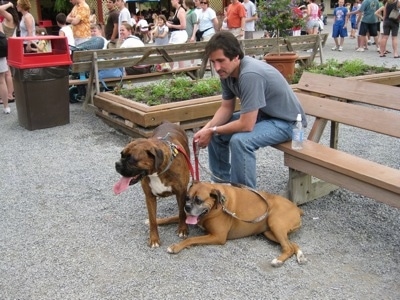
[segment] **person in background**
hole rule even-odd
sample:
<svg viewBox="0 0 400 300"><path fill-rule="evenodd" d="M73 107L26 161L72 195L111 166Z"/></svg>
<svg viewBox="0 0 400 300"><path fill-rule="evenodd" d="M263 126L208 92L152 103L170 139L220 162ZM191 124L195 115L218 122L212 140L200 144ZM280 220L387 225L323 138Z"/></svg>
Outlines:
<svg viewBox="0 0 400 300"><path fill-rule="evenodd" d="M244 5L246 11L245 26L245 32L244 39L253 39L253 34L255 30L255 23L258 19L257 11L256 6L252 1L248 0L243 0L243 7Z"/></svg>
<svg viewBox="0 0 400 300"><path fill-rule="evenodd" d="M347 23L349 18L348 14L348 10L344 5L344 0L339 0L338 3L338 7L335 8L333 12L334 18L334 22L332 32L332 36L334 39L335 43L335 47L332 48L333 51L343 51L343 48L344 38L348 36L347 31ZM339 42L339 38L340 36L340 40Z"/></svg>
<svg viewBox="0 0 400 300"><path fill-rule="evenodd" d="M240 0L231 0L231 4L229 5L228 6L227 15L226 20L227 18L227 24L229 31L233 33L238 39L242 39L244 38L246 17L246 12L244 6L238 1Z"/></svg>
<svg viewBox="0 0 400 300"><path fill-rule="evenodd" d="M90 25L97 24L97 21L96 10L93 8L90 9L90 14L89 19Z"/></svg>
<svg viewBox="0 0 400 300"><path fill-rule="evenodd" d="M2 24L4 33L7 38L15 36L18 30L19 24L19 20L18 13L12 2L8 2L0 6L0 14L3 18ZM8 93L8 103L11 103L15 101L14 92L14 87L11 73L9 68L6 74L6 81ZM3 100L0 100L0 104L1 102Z"/></svg>
<svg viewBox="0 0 400 300"><path fill-rule="evenodd" d="M227 11L228 7L225 7L224 10L224 16L221 26L220 30L228 31L229 29L227 25Z"/></svg>
<svg viewBox="0 0 400 300"><path fill-rule="evenodd" d="M91 37L98 37L103 39L104 43L103 49L107 49L108 44L108 40L103 36L103 32L100 24L92 24L90 27L91 33Z"/></svg>
<svg viewBox="0 0 400 300"><path fill-rule="evenodd" d="M216 13L213 9L209 7L209 3L208 0L201 0L200 4L202 9L200 13L199 14L199 22L198 31L199 31L203 32L201 38L202 41L206 41L210 40L213 35L219 30L219 25Z"/></svg>
<svg viewBox="0 0 400 300"><path fill-rule="evenodd" d="M125 22L121 24L120 32L120 36L122 43L120 47L121 48L126 48L143 47L144 43L137 36L133 35L133 27L129 24Z"/></svg>
<svg viewBox="0 0 400 300"><path fill-rule="evenodd" d="M309 2L307 6L307 14L308 18L307 25L307 33L310 34L318 34L319 26L319 7L315 2L315 0L309 0Z"/></svg>
<svg viewBox="0 0 400 300"><path fill-rule="evenodd" d="M3 108L3 112L6 114L10 114L11 112L8 101L8 91L6 81L6 73L8 72L9 68L8 66L6 57L1 57L0 60L0 97L2 100ZM0 23L0 32L4 33L2 23Z"/></svg>
<svg viewBox="0 0 400 300"><path fill-rule="evenodd" d="M152 21L153 22L149 23L149 29L150 39L148 43L152 43L154 42L154 38L153 36L155 32L157 27L158 27L158 19L159 17L157 13L153 13L152 16Z"/></svg>
<svg viewBox="0 0 400 300"><path fill-rule="evenodd" d="M17 3L17 11L21 13L22 17L19 24L20 32L20 37L26 37L35 36L35 21L33 16L30 12L31 4L29 0L18 0ZM27 52L32 52L31 44L27 41L24 41L24 51Z"/></svg>
<svg viewBox="0 0 400 300"><path fill-rule="evenodd" d="M359 23L357 21L357 15L355 14L350 14L351 29L350 38L356 38L356 34L358 27ZM359 0L355 0L355 1L351 9L351 12L353 12L357 11L360 7L361 5Z"/></svg>
<svg viewBox="0 0 400 300"><path fill-rule="evenodd" d="M278 70L262 61L244 55L238 40L231 32L221 31L212 36L205 48L206 54L220 77L222 89L222 102L211 120L194 135L193 139L201 148L208 147L210 169L213 175L212 180L218 182L229 182L243 184L252 188L256 188L256 152L259 148L277 144L291 140L292 136L292 129L298 114L302 115L303 124L306 128L307 123L304 111L293 90ZM235 112L236 97L240 99L241 107L239 112Z"/></svg>
<svg viewBox="0 0 400 300"><path fill-rule="evenodd" d="M75 41L72 30L71 25L67 25L66 22L66 16L64 13L60 13L56 15L56 20L57 24L60 28L59 32L59 36L65 36L67 39L69 47L70 46L75 46Z"/></svg>
<svg viewBox="0 0 400 300"><path fill-rule="evenodd" d="M163 15L159 15L158 18L158 24L154 29L153 33L154 41L155 45L167 45L169 41L168 33L169 31L168 27L166 25L166 21L167 23L166 17Z"/></svg>
<svg viewBox="0 0 400 300"><path fill-rule="evenodd" d="M186 31L186 13L185 9L182 5L184 0L171 0L171 4L175 9L175 13L171 21L167 21L166 25L171 33L169 41L170 44L182 44L186 43L188 39L188 35ZM178 61L179 68L184 68L184 61ZM173 68L173 62L169 65Z"/></svg>
<svg viewBox="0 0 400 300"><path fill-rule="evenodd" d="M361 6L358 10L349 13L349 15L357 14L358 15L362 15L361 22L359 30L358 39L358 48L355 50L358 52L364 52L367 47L367 35L368 35L374 38L377 47L377 51L380 52L378 43L377 22L377 18L375 15L375 11L379 9L379 4L378 0L363 0Z"/></svg>
<svg viewBox="0 0 400 300"><path fill-rule="evenodd" d="M182 44L187 42L188 36L186 30L186 15L185 8L181 5L183 5L183 0L171 0L171 4L175 9L175 13L171 21L167 21L166 25L168 26L169 30L171 33L171 35L169 43L174 44Z"/></svg>
<svg viewBox="0 0 400 300"><path fill-rule="evenodd" d="M139 30L140 33L143 38L143 42L146 43L147 43L151 40L150 36L149 25L147 21L144 17L144 15L140 15L139 18L139 20L136 26Z"/></svg>
<svg viewBox="0 0 400 300"><path fill-rule="evenodd" d="M90 8L88 4L87 4L85 0L71 0L71 2L74 6L71 11L67 16L66 21L71 24L76 46L90 39L90 20L89 22L90 14Z"/></svg>
<svg viewBox="0 0 400 300"><path fill-rule="evenodd" d="M383 34L380 41L380 57L384 57L390 52L386 50L387 41L390 34L392 35L392 39L393 57L395 58L399 58L398 47L398 39L399 23L394 20L389 19L390 12L394 9L400 9L400 1L396 0L387 0L383 8L384 15L377 14L381 19L383 23Z"/></svg>
<svg viewBox="0 0 400 300"><path fill-rule="evenodd" d="M107 19L105 27L105 37L109 42L108 47L111 48L115 48L116 43L118 39L119 34L118 29L118 24L119 12L115 5L116 1L117 0L107 0L106 5L106 6L108 10Z"/></svg>
<svg viewBox="0 0 400 300"><path fill-rule="evenodd" d="M198 29L198 17L195 11L195 6L193 0L185 0L184 5L186 9L186 31L188 35L188 39L187 41L192 43L197 41L196 40L196 35L195 35Z"/></svg>
<svg viewBox="0 0 400 300"><path fill-rule="evenodd" d="M120 37L122 23L126 22L127 23L132 27L133 25L133 23L131 15L128 9L128 8L125 7L125 1L123 0L116 0L115 4L119 11L118 26L119 39L121 39L121 35Z"/></svg>

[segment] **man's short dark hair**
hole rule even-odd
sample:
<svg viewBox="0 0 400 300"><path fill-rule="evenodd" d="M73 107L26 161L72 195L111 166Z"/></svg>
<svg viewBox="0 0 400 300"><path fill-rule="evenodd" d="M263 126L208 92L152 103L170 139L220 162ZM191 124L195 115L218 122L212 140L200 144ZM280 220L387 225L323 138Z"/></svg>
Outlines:
<svg viewBox="0 0 400 300"><path fill-rule="evenodd" d="M56 15L56 21L62 25L65 25L66 23L66 15L64 13L60 13Z"/></svg>
<svg viewBox="0 0 400 300"><path fill-rule="evenodd" d="M223 50L224 56L228 57L231 60L238 56L240 60L244 57L244 53L240 46L240 44L236 37L230 32L226 31L221 31L214 34L208 42L205 48L206 55L209 57L212 52L219 50Z"/></svg>

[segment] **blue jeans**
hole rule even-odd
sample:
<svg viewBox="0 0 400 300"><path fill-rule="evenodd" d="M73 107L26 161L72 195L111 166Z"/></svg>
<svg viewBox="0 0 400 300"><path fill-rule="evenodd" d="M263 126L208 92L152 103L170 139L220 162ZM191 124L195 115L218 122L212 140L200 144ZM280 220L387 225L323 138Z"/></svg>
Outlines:
<svg viewBox="0 0 400 300"><path fill-rule="evenodd" d="M292 129L295 123L277 119L258 119L252 132L245 132L235 133L231 135L219 135L213 136L208 148L209 158L209 168L214 176L210 179L216 182L228 182L244 184L252 188L256 188L256 158L255 151L260 148L281 143L292 139ZM232 121L239 118L239 114L235 112L230 121Z"/></svg>

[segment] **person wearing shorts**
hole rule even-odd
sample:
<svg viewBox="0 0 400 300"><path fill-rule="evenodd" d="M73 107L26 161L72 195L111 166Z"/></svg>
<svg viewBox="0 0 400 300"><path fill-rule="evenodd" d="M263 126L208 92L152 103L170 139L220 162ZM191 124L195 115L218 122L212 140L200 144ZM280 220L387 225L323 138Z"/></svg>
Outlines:
<svg viewBox="0 0 400 300"><path fill-rule="evenodd" d="M348 10L344 5L344 0L339 0L338 5L339 6L335 8L333 13L334 17L334 22L332 32L332 36L334 39L335 43L335 47L332 48L333 51L342 51L343 49L344 38L348 36L347 29L348 15L347 17L348 11ZM339 38L340 36L340 40L339 42Z"/></svg>
<svg viewBox="0 0 400 300"><path fill-rule="evenodd" d="M367 34L372 37L373 37L375 42L377 46L377 51L380 51L379 47L378 38L377 18L375 15L375 11L379 9L379 4L378 0L364 0L359 10L349 13L349 15L358 14L363 14L361 21L359 30L358 43L358 48L355 50L358 52L363 52L367 47Z"/></svg>

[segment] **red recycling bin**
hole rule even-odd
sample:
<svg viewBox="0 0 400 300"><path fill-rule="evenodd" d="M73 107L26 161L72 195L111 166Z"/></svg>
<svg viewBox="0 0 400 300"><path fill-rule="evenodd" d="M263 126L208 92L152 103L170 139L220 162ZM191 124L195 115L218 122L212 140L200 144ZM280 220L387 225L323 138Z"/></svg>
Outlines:
<svg viewBox="0 0 400 300"><path fill-rule="evenodd" d="M72 64L68 45L66 37L56 36L37 36L35 37L21 37L9 38L8 43L8 64L10 65L13 78L14 88L19 124L29 130L41 129L68 124L69 122L69 66ZM37 48L41 50L36 53L24 53L23 41L41 43L43 47Z"/></svg>

